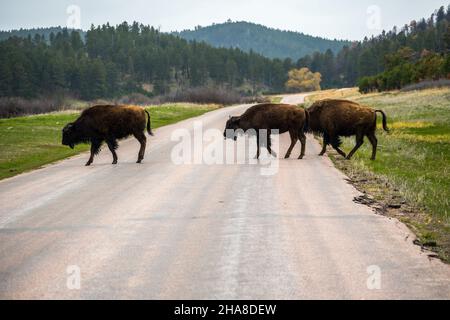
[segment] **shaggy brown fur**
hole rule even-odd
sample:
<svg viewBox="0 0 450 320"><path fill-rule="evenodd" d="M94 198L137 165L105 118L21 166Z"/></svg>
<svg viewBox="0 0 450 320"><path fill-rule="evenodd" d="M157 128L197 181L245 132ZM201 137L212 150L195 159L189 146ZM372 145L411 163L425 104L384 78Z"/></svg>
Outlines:
<svg viewBox="0 0 450 320"><path fill-rule="evenodd" d="M102 144L105 140L113 156L113 164L117 164L118 158L116 152L118 145L118 140L126 138L132 135L140 142L141 146L137 162L141 163L144 157L147 139L144 132L147 124L147 132L152 135L150 114L142 108L134 106L108 105L100 105L86 109L76 121L67 125L63 131L63 145L69 146L73 149L76 144L83 143L91 143L91 155L89 160L85 166L91 165L94 160L94 156L99 153Z"/></svg>
<svg viewBox="0 0 450 320"><path fill-rule="evenodd" d="M252 129L259 133L260 130L267 130L267 141L261 141L261 136L257 134L257 140L258 149L256 158L259 159L260 153L260 146L264 145L271 154L276 155L271 149L271 139L270 141L271 130L278 130L280 135L289 131L292 143L285 157L289 158L298 140L300 140L302 147L299 159L303 158L305 154L306 144L305 128L307 127L308 119L308 115L305 110L292 105L280 104L261 104L252 107L245 112L242 116L230 118L226 125L225 133L224 134L225 138L237 139L236 130L242 130L245 132Z"/></svg>
<svg viewBox="0 0 450 320"><path fill-rule="evenodd" d="M376 113L381 113L383 117L383 129L388 132L387 123L387 119L385 113L380 110L374 110L351 101L343 100L335 100L329 99L316 102L308 109L310 116L309 130L313 132L323 134L323 148L320 156L324 156L328 144L331 144L334 149L340 154L350 160L364 142L364 137L367 136L373 147L372 160L376 160L377 146L378 142L375 135L377 123L377 117ZM356 147L347 155L340 149L341 143L340 137L349 137L356 136Z"/></svg>

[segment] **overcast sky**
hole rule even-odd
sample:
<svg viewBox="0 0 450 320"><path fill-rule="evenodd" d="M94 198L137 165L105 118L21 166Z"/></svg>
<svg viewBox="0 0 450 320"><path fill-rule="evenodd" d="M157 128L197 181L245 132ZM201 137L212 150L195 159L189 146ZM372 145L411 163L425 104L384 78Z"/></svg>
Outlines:
<svg viewBox="0 0 450 320"><path fill-rule="evenodd" d="M229 20L253 22L285 30L299 31L308 34L330 38L360 40L365 36L380 33L381 29L390 30L394 25L401 26L415 19L428 16L442 5L447 6L450 1L432 0L239 0L110 0L42 0L38 1L20 0L0 0L0 30L6 30L23 28L53 26L80 25L82 29L88 29L91 24L100 24L108 22L114 25L124 21L136 21L160 27L162 31L170 31L190 29L198 25L204 26ZM76 5L80 10L80 20L77 19L78 15L71 5Z"/></svg>

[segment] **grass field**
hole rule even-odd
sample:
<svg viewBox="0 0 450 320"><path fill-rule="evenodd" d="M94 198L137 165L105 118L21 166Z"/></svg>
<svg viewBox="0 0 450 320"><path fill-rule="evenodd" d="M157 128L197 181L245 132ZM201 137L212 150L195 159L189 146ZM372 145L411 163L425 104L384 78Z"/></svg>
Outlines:
<svg viewBox="0 0 450 320"><path fill-rule="evenodd" d="M62 128L68 123L73 121L79 116L79 112L62 112L42 115L4 119L0 119L0 179L2 179L16 175L23 172L37 168L49 163L72 156L89 149L88 145L79 145L73 150L67 147L61 146L61 136ZM158 106L151 106L147 109L151 111L152 119L152 127L157 128L166 125L175 123L188 118L195 117L218 108L220 106L212 105L172 104Z"/></svg>
<svg viewBox="0 0 450 320"><path fill-rule="evenodd" d="M441 245L446 246L445 258L450 260L450 122L450 89L436 89L402 93L395 92L361 95L356 92L347 91L346 98L374 108L384 110L388 117L388 125L391 131L387 134L382 131L380 123L377 133L379 140L378 161L370 161L371 147L367 140L351 162L341 161L338 156L332 156L337 166L353 177L363 173L369 173L386 183L382 188L389 184L388 193L398 192L409 203L418 210L422 210L428 216L419 218L404 215L402 220L413 226L422 238L433 243L436 239ZM355 143L354 138L345 138L343 148L347 152L353 148ZM336 91L329 95L320 95L310 98L309 103L318 99L331 97L336 98ZM370 192L374 186L367 183L365 189Z"/></svg>

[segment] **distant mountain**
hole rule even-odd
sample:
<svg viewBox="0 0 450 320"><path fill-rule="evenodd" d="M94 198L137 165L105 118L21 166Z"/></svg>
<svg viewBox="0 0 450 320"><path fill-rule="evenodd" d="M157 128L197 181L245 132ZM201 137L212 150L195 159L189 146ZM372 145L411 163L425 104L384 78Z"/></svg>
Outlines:
<svg viewBox="0 0 450 320"><path fill-rule="evenodd" d="M48 27L44 28L22 29L17 30L5 31L0 31L0 41L2 41L6 40L11 37L16 36L21 38L25 38L29 36L33 37L37 34L44 37L47 41L49 41L51 32L52 33L56 34L60 32L61 32L66 28L58 27ZM82 37L84 40L84 32L80 30L76 30L80 32L81 32Z"/></svg>
<svg viewBox="0 0 450 320"><path fill-rule="evenodd" d="M352 43L348 41L330 40L311 36L296 32L273 29L257 24L245 22L233 22L229 21L222 24L216 24L206 27L198 27L194 30L187 30L175 33L179 36L187 40L203 41L216 47L237 48L247 52L251 50L270 58L290 58L296 60L314 52L318 51L322 53L330 49L335 53L339 52L345 45Z"/></svg>

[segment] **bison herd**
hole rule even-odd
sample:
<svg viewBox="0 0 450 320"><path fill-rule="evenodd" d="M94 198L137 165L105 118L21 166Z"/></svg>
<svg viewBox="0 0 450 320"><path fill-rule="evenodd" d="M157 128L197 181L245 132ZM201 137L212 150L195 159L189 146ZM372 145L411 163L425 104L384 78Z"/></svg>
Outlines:
<svg viewBox="0 0 450 320"><path fill-rule="evenodd" d="M285 104L263 104L254 106L247 110L242 116L232 117L227 121L224 135L225 139L232 139L237 140L238 132L256 132L257 142L257 158L260 158L260 147L265 147L272 155L276 156L271 147L271 134L278 134L289 133L291 138L291 144L285 158L289 158L297 142L301 142L301 152L299 159L304 158L306 147L306 133L310 132L323 136L323 148L319 156L324 156L328 145L332 146L339 154L349 160L364 143L364 137L368 138L373 148L371 160L375 160L377 149L377 139L375 133L377 125L377 113L382 114L383 129L388 132L387 117L383 111L369 108L347 100L337 100L327 99L315 103L307 109ZM118 140L133 136L140 142L141 146L138 157L137 163L141 163L144 158L147 140L145 130L152 135L150 114L142 108L134 106L108 105L100 105L86 109L76 121L67 125L63 130L63 145L73 148L79 143L91 143L91 154L86 166L90 166L93 162L95 155L99 153L102 143L106 143L113 156L113 164L117 164L118 158L116 152L118 145ZM341 137L349 137L356 136L356 146L347 156L341 149ZM260 132L267 132L266 138L262 140Z"/></svg>

